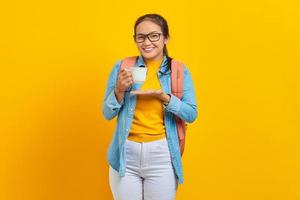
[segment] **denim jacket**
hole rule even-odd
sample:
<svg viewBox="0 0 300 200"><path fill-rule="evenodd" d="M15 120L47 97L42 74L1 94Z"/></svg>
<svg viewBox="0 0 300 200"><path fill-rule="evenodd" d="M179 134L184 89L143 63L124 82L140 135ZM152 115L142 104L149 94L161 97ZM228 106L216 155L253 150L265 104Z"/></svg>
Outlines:
<svg viewBox="0 0 300 200"><path fill-rule="evenodd" d="M163 104L164 114L164 120L166 132L166 137L168 144L174 170L180 184L183 184L183 170L179 145L175 120L174 115L176 115L188 123L192 123L197 117L197 109L196 100L193 83L191 75L186 66L184 68L183 96L181 100L172 94L171 93L171 71L168 66L166 54L164 55L163 60L157 75L161 85L161 89L166 93L172 95L167 106ZM133 84L125 93L124 97L119 104L117 100L114 91L121 63L121 61L118 61L113 68L111 72L108 80L102 107L102 111L104 116L108 121L118 115L116 127L107 153L107 159L112 168L118 171L120 177L125 176L126 160L125 142L128 136L133 118L137 97L136 95L132 95L128 92L141 88L141 84ZM146 67L142 56L139 56L136 63L136 67Z"/></svg>

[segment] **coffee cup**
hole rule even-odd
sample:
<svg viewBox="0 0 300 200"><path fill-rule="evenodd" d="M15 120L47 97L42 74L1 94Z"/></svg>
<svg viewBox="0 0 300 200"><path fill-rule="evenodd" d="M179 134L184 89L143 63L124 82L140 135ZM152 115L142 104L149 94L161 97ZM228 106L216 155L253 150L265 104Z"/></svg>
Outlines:
<svg viewBox="0 0 300 200"><path fill-rule="evenodd" d="M134 83L143 83L145 81L147 72L147 68L145 67L129 67L124 69L127 71L131 71L133 76L133 79Z"/></svg>

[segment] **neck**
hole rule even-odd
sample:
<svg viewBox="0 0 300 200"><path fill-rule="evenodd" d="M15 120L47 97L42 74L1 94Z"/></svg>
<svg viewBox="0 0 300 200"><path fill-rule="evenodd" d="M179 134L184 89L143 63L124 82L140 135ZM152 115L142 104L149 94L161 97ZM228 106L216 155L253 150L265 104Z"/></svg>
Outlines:
<svg viewBox="0 0 300 200"><path fill-rule="evenodd" d="M163 60L163 54L162 56L158 56L154 58L150 59L145 59L145 63L151 63L161 61Z"/></svg>

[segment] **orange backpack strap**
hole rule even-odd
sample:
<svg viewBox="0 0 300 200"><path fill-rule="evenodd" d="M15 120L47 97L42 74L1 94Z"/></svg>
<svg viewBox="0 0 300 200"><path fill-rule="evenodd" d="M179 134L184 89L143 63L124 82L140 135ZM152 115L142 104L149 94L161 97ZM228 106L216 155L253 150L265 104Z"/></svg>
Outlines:
<svg viewBox="0 0 300 200"><path fill-rule="evenodd" d="M183 95L183 91L184 71L184 64L178 61L176 61L172 59L171 64L171 82L172 94L179 98L180 99L182 99ZM179 118L180 117L175 116L175 119L177 130L179 144L181 156L183 155L185 143L186 127L186 122Z"/></svg>
<svg viewBox="0 0 300 200"><path fill-rule="evenodd" d="M172 93L180 99L182 98L183 94L183 88L184 70L184 64L180 62L173 59L172 58L171 65L171 69L172 67L171 74L171 83Z"/></svg>
<svg viewBox="0 0 300 200"><path fill-rule="evenodd" d="M136 62L138 57L136 56L130 56L132 57L127 57L123 59L121 63L120 70L124 68L132 67L134 66Z"/></svg>

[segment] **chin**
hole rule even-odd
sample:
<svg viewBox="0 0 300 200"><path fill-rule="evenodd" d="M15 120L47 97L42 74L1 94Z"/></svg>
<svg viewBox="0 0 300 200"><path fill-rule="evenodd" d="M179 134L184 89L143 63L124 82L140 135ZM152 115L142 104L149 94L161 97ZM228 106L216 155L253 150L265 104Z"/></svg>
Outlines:
<svg viewBox="0 0 300 200"><path fill-rule="evenodd" d="M150 60L154 58L156 57L154 56L148 55L146 54L142 54L142 56L146 59Z"/></svg>
<svg viewBox="0 0 300 200"><path fill-rule="evenodd" d="M146 53L143 52L142 55L144 58L149 60L154 59L158 56L159 56L159 55L151 53L152 54Z"/></svg>

